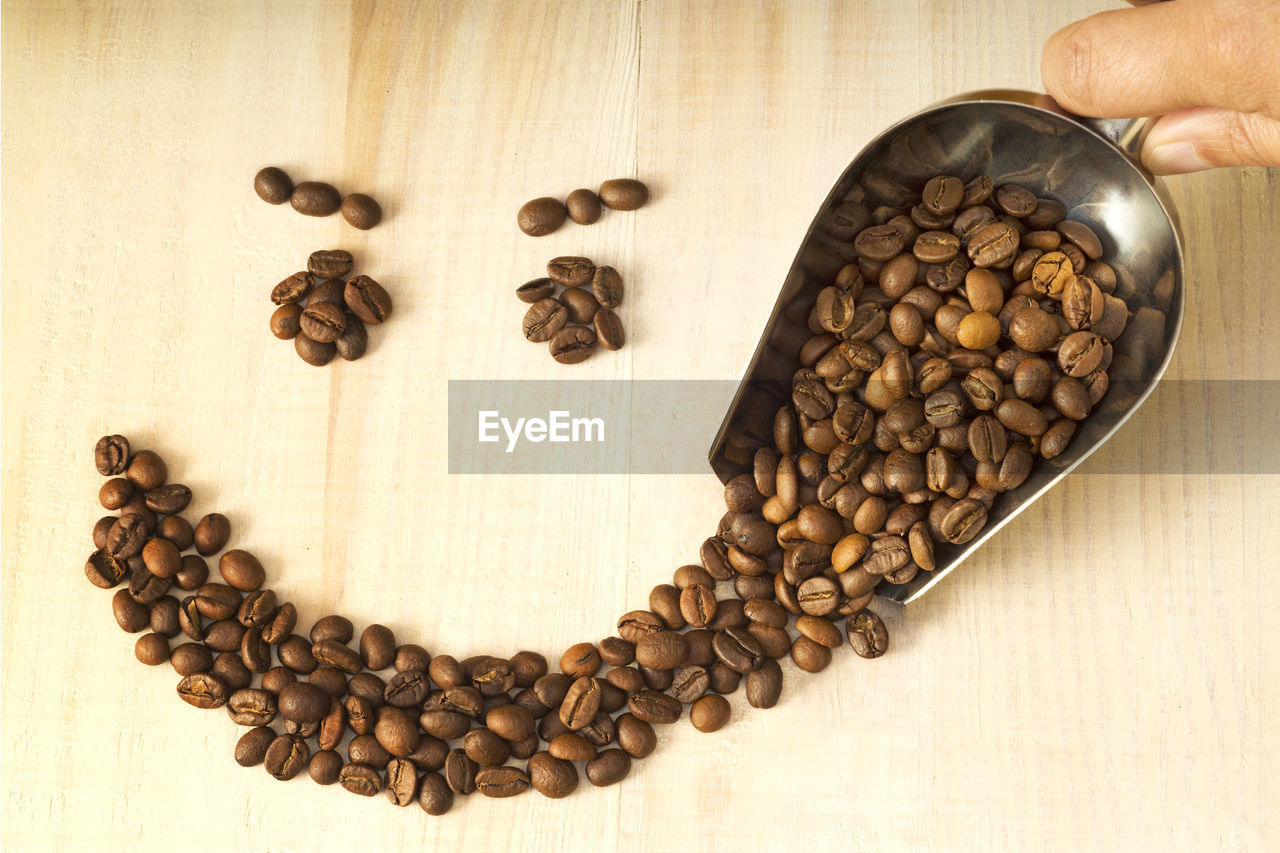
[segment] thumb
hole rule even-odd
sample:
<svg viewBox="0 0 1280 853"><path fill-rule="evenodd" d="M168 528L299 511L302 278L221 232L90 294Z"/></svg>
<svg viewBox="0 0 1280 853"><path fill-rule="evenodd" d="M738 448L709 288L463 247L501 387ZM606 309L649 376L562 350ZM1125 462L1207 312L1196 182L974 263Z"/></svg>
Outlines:
<svg viewBox="0 0 1280 853"><path fill-rule="evenodd" d="M1147 166L1155 174L1180 174L1224 166L1280 166L1280 122L1258 113L1245 113L1214 107L1193 107L1166 114L1156 121L1144 143L1142 159Z"/></svg>

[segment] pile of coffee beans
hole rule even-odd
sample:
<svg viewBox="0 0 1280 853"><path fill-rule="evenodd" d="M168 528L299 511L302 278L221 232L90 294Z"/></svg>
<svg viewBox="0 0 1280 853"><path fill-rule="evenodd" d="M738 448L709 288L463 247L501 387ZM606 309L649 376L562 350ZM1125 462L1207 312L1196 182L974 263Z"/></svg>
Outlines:
<svg viewBox="0 0 1280 853"><path fill-rule="evenodd" d="M587 360L598 345L608 350L619 350L625 343L624 329L615 309L621 304L624 288L621 276L613 267L596 265L586 257L563 256L552 259L547 266L547 276L529 281L516 289L516 296L529 305L522 322L523 335L531 342L548 344L551 355L558 363L571 364Z"/></svg>
<svg viewBox="0 0 1280 853"><path fill-rule="evenodd" d="M368 195L356 193L342 197L332 185L322 182L308 181L294 185L287 173L278 167L270 166L262 169L255 175L254 188L259 197L270 204L278 205L288 201L297 212L310 216L322 217L331 215L340 210L345 220L354 227L361 230L369 230L381 221L382 211L378 203Z"/></svg>
<svg viewBox="0 0 1280 853"><path fill-rule="evenodd" d="M791 402L775 412L771 442L757 448L746 472L728 480L725 497L735 514L722 529L735 544L727 556L735 569L751 578L767 578L781 560L772 588L776 601L814 615L859 610L882 580L899 585L935 568L936 543L966 544L980 533L999 494L1023 484L1037 463L1065 452L1078 425L1107 393L1113 341L1124 331L1130 312L1115 294L1116 274L1102 259L1102 240L1088 225L1066 218L1064 204L1015 185L995 186L987 175L967 181L944 175L928 180L919 203L904 210L879 209L875 220L835 212L832 236L850 243L857 260L840 269L817 295L808 319L811 336L800 349L800 368L791 380ZM878 648L879 626L855 615L849 636L859 654Z"/></svg>
<svg viewBox="0 0 1280 853"><path fill-rule="evenodd" d="M94 586L114 590L113 611L123 631L140 634L134 653L146 665L170 664L179 678L175 689L182 700L200 709L224 709L234 723L246 728L233 750L236 762L286 781L306 771L315 782L406 806L414 802L431 815L447 813L457 796L511 797L531 789L554 799L570 795L584 777L593 786L615 785L658 746L656 727L677 722L688 705L690 722L703 733L726 726L732 711L725 697L743 686L748 705L768 709L779 701L784 677L777 660L789 654L801 669L816 672L826 667L845 637L818 594L774 596L779 534L767 521L731 508L718 534L702 545L702 565L684 565L649 595L649 609L629 611L617 621L617 635L568 647L553 667L541 653L523 650L508 658L482 655L459 659L398 640L388 627L373 623L357 634L351 620L336 614L321 617L303 635L297 608L269 588L262 563L242 548L224 551L217 563L222 581L210 581L206 558L217 554L229 542L230 524L221 514L206 515L194 529L179 514L192 500L188 487L167 483L168 470L157 453L132 449L126 437L110 434L97 442L94 461L107 480L99 493L103 506L121 513L98 521L85 573ZM843 601L839 612L849 612L847 640L858 655L871 658L884 654L888 639L879 616ZM731 582L735 597L718 598L718 585ZM189 594L180 599L170 593L175 585ZM794 615L795 640L786 628Z"/></svg>
<svg viewBox="0 0 1280 853"><path fill-rule="evenodd" d="M298 355L309 364L319 366L327 364L337 355L348 361L362 357L367 350L368 336L366 325L378 325L388 318L392 306L390 296L380 284L368 276L360 275L347 279L354 266L353 256L345 250L321 250L310 254L306 271L294 273L273 288L270 298L278 307L270 318L271 333L281 340L293 340Z"/></svg>
<svg viewBox="0 0 1280 853"><path fill-rule="evenodd" d="M540 197L525 203L518 212L517 221L520 230L531 236L544 236L558 230L568 218L578 224L587 225L597 222L601 216L603 207L621 211L631 211L640 208L649 200L649 190L645 184L635 179L610 179L601 184L598 192L583 188L572 191L564 202L555 197Z"/></svg>

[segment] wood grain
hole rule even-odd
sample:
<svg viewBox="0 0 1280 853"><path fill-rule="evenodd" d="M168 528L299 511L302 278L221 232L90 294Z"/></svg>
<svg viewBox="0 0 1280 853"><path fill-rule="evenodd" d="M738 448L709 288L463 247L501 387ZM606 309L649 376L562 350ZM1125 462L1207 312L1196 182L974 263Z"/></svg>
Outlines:
<svg viewBox="0 0 1280 853"><path fill-rule="evenodd" d="M449 378L555 378L566 372L517 334L521 308L509 292L556 254L585 254L624 271L629 346L582 364L574 378L735 378L747 360L811 214L851 157L878 129L945 95L994 85L1037 88L1039 47L1054 29L1108 2L621 2L187 3L30 1L6 3L3 16L3 769L5 850L161 848L275 850L370 848L443 850L744 849L1268 849L1279 830L1269 795L1280 742L1263 713L1279 703L1276 472L1250 464L1274 427L1274 404L1244 422L1229 399L1206 406L1198 380L1280 380L1274 237L1280 176L1274 169L1219 172L1171 181L1188 240L1188 314L1171 378L1107 449L1028 511L916 607L880 606L892 631L891 654L869 663L843 649L826 673L808 678L787 663L783 703L759 713L734 696L732 724L713 736L676 724L621 786L552 800L463 801L444 819L235 766L235 726L177 701L171 669L145 670L109 615L108 596L81 579L99 484L90 449L99 434L116 431L160 452L197 495L189 516L219 509L309 623L327 611L390 625L400 639L459 656L533 648L553 657L575 640L603 637L715 529L720 489L712 476L451 477L445 472ZM340 246L391 290L397 308L360 362L313 370L268 334L266 292L317 248ZM513 227L522 201L632 174L651 182L651 206L533 241ZM379 198L388 217L369 233L262 204L249 187L265 164Z"/></svg>

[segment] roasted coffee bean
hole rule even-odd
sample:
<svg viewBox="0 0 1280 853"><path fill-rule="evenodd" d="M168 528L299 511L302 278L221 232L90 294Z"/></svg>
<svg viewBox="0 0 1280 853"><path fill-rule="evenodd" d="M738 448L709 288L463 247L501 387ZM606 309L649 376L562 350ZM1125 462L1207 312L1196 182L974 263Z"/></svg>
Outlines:
<svg viewBox="0 0 1280 853"><path fill-rule="evenodd" d="M525 203L517 213L517 224L521 231L530 236L544 236L558 229L564 222L568 214L564 204L557 199L549 197L540 197Z"/></svg>
<svg viewBox="0 0 1280 853"><path fill-rule="evenodd" d="M333 186L322 182L307 181L295 185L288 199L294 210L305 215L320 217L331 215L339 209L341 202L341 196Z"/></svg>
<svg viewBox="0 0 1280 853"><path fill-rule="evenodd" d="M1063 339L1057 353L1059 366L1068 377L1081 378L1089 375L1101 366L1104 352L1104 341L1091 331L1077 331Z"/></svg>
<svg viewBox="0 0 1280 853"><path fill-rule="evenodd" d="M824 615L831 612L839 605L840 588L835 582L824 576L808 578L797 588L797 600L801 609L811 615Z"/></svg>
<svg viewBox="0 0 1280 853"><path fill-rule="evenodd" d="M342 703L347 717L347 723L356 735L371 735L376 724L376 708L366 700L358 697L349 697Z"/></svg>
<svg viewBox="0 0 1280 853"><path fill-rule="evenodd" d="M693 703L704 695L709 688L709 677L705 668L699 665L690 665L679 668L675 673L671 689L673 697L682 703L687 704Z"/></svg>
<svg viewBox="0 0 1280 853"><path fill-rule="evenodd" d="M106 481L99 490L99 501L103 508L110 510L118 510L127 505L134 495L134 487L126 478L118 477Z"/></svg>
<svg viewBox="0 0 1280 853"><path fill-rule="evenodd" d="M865 229L858 234L854 242L854 248L862 258L874 261L884 262L891 259L902 251L905 245L905 241L901 232L892 225L887 224L869 227Z"/></svg>
<svg viewBox="0 0 1280 853"><path fill-rule="evenodd" d="M782 685L782 672L776 661L771 659L766 659L759 668L746 673L745 680L745 689L748 702L752 707L763 709L774 707L777 703L780 697Z"/></svg>
<svg viewBox="0 0 1280 853"><path fill-rule="evenodd" d="M194 544L199 555L209 556L219 551L224 547L230 536L230 522L224 515L217 513L209 513L202 518L196 526L194 533Z"/></svg>
<svg viewBox="0 0 1280 853"><path fill-rule="evenodd" d="M276 697L268 691L259 689L240 689L231 694L227 702L227 709L232 721L239 725L256 726L266 726L275 718L277 711Z"/></svg>
<svg viewBox="0 0 1280 853"><path fill-rule="evenodd" d="M159 578L172 578L177 575L181 567L181 559L177 546L165 539L156 538L147 542L141 553L142 560L148 571Z"/></svg>
<svg viewBox="0 0 1280 853"><path fill-rule="evenodd" d="M443 775L438 772L429 772L421 779L418 801L420 807L427 813L434 816L439 816L447 813L452 808L454 795Z"/></svg>
<svg viewBox="0 0 1280 853"><path fill-rule="evenodd" d="M374 671L382 670L390 666L394 659L396 648L394 634L384 625L374 624L365 628L361 635L359 646L362 660L367 668Z"/></svg>
<svg viewBox="0 0 1280 853"><path fill-rule="evenodd" d="M179 602L173 596L165 596L158 600L151 606L149 618L149 626L152 631L164 637L172 637L177 635L181 629L179 621Z"/></svg>
<svg viewBox="0 0 1280 853"><path fill-rule="evenodd" d="M287 305L299 304L297 318L300 322L301 312L300 303L306 298L312 286L313 280L306 272L301 271L291 275L277 284L273 289L270 296L272 303L282 308ZM282 331L289 331L289 321L287 315L281 315L281 325ZM296 328L288 337L293 337L297 332ZM275 321L273 317L273 331L275 327ZM277 337L282 336L277 332Z"/></svg>
<svg viewBox="0 0 1280 853"><path fill-rule="evenodd" d="M419 748L406 758L420 771L431 772L442 768L449 752L449 748L447 743L437 738L425 734L421 739Z"/></svg>
<svg viewBox="0 0 1280 853"><path fill-rule="evenodd" d="M374 730L374 735L378 742L393 756L402 757L412 753L418 748L420 735L416 720L400 708L388 706L379 709Z"/></svg>
<svg viewBox="0 0 1280 853"><path fill-rule="evenodd" d="M397 672L412 670L427 671L433 659L424 647L416 644L402 644L396 649L393 666ZM441 686L457 686L454 683Z"/></svg>
<svg viewBox="0 0 1280 853"><path fill-rule="evenodd" d="M569 795L577 788L579 781L577 771L570 760L565 760L549 752L539 752L529 758L527 772L529 782L534 789L548 798L559 799ZM580 760L591 760L594 756L594 747L591 756Z"/></svg>
<svg viewBox="0 0 1280 853"><path fill-rule="evenodd" d="M290 635L278 643L277 654L281 663L297 673L306 674L314 672L318 664L312 653L312 644L302 637L297 635Z"/></svg>
<svg viewBox="0 0 1280 853"><path fill-rule="evenodd" d="M343 766L339 774L339 784L346 790L354 794L369 797L375 796L382 791L383 780L373 765L352 762Z"/></svg>
<svg viewBox="0 0 1280 853"><path fill-rule="evenodd" d="M245 666L249 671L257 673L265 673L270 666L271 656L270 647L262 638L261 630L257 628L248 628L242 635L239 650L241 658Z"/></svg>
<svg viewBox="0 0 1280 853"><path fill-rule="evenodd" d="M313 366L323 366L331 362L337 351L335 344L317 341L300 332L294 338L295 350L303 361Z"/></svg>
<svg viewBox="0 0 1280 853"><path fill-rule="evenodd" d="M180 516L173 515L162 518L157 522L156 535L172 543L180 551L190 548L194 541L194 531L190 523Z"/></svg>
<svg viewBox="0 0 1280 853"><path fill-rule="evenodd" d="M572 678L594 675L599 669L602 663L601 658L594 644L583 642L569 647L562 655L559 663L561 672Z"/></svg>
<svg viewBox="0 0 1280 853"><path fill-rule="evenodd" d="M318 343L331 343L339 339L345 331L345 315L340 307L327 303L309 303L303 311L299 321L301 333Z"/></svg>
<svg viewBox="0 0 1280 853"><path fill-rule="evenodd" d="M386 765L385 782L385 792L388 799L395 805L404 807L415 801L418 791L418 778L416 769L412 763L404 758L394 758Z"/></svg>
<svg viewBox="0 0 1280 853"><path fill-rule="evenodd" d="M172 579L156 576L141 565L131 566L131 571L128 589L130 595L138 602L144 604L149 604L163 597L172 586Z"/></svg>
<svg viewBox="0 0 1280 853"><path fill-rule="evenodd" d="M350 675L360 672L363 667L363 662L358 652L335 640L323 640L313 644L311 651L313 656L320 666L330 666Z"/></svg>
<svg viewBox="0 0 1280 853"><path fill-rule="evenodd" d="M996 417L1005 428L1012 432L1028 436L1038 436L1043 434L1047 428L1048 424L1044 415L1041 411L1022 399L1011 399L1002 401L995 411Z"/></svg>
<svg viewBox="0 0 1280 853"><path fill-rule="evenodd" d="M677 630L685 626L684 618L680 611L679 604L680 591L671 584L659 584L652 589L649 596L649 606L651 611L660 617L667 628Z"/></svg>
<svg viewBox="0 0 1280 853"><path fill-rule="evenodd" d="M580 363L590 357L596 346L596 335L592 329L581 326L569 326L557 332L550 340L549 349L553 358L558 362L564 364Z"/></svg>
<svg viewBox="0 0 1280 853"><path fill-rule="evenodd" d="M193 642L178 645L169 656L169 661L174 669L179 675L186 676L210 671L213 665L213 658L208 648L201 643Z"/></svg>
<svg viewBox="0 0 1280 853"><path fill-rule="evenodd" d="M310 750L304 737L293 734L283 734L276 737L269 746L264 757L264 768L276 779L286 781L293 778L309 764Z"/></svg>
<svg viewBox="0 0 1280 853"><path fill-rule="evenodd" d="M790 650L791 657L796 666L807 672L820 672L830 664L832 657L830 648L805 636L799 636L794 641Z"/></svg>
<svg viewBox="0 0 1280 853"><path fill-rule="evenodd" d="M714 618L717 608L717 602L714 592L710 587L699 584L694 584L684 588L680 594L680 609L685 621L690 625L696 628L703 628Z"/></svg>
<svg viewBox="0 0 1280 853"><path fill-rule="evenodd" d="M515 676L507 660L495 657L484 657L472 671L471 676L471 681L475 688L484 696L492 696L505 693L511 689L514 685Z"/></svg>
<svg viewBox="0 0 1280 853"><path fill-rule="evenodd" d="M220 707L226 703L229 689L223 680L209 672L196 672L184 677L177 686L178 695L189 704L202 709L210 709Z"/></svg>
<svg viewBox="0 0 1280 853"><path fill-rule="evenodd" d="M216 583L205 583L197 589L195 596L195 605L200 614L209 619L216 620L228 619L235 615L242 601L242 595L238 590L226 584Z"/></svg>
<svg viewBox="0 0 1280 853"><path fill-rule="evenodd" d="M223 554L219 562L219 570L222 577L230 586L243 591L252 591L258 589L265 580L265 571L258 559L249 552L235 548Z"/></svg>
<svg viewBox="0 0 1280 853"><path fill-rule="evenodd" d="M518 795L525 792L530 786L529 776L521 769L509 766L500 767L483 767L476 772L475 779L476 790L483 795L494 798L504 798Z"/></svg>
<svg viewBox="0 0 1280 853"><path fill-rule="evenodd" d="M943 537L953 544L963 544L974 538L985 525L987 518L987 508L978 501L966 498L957 502L942 517L940 528Z"/></svg>
<svg viewBox="0 0 1280 853"><path fill-rule="evenodd" d="M567 196L565 204L569 218L577 224L586 225L592 224L599 220L602 212L602 203L600 197L594 192L588 189L576 189Z"/></svg>
<svg viewBox="0 0 1280 853"><path fill-rule="evenodd" d="M558 299L565 305L568 312L569 321L573 323L591 324L595 315L600 309L600 305L592 294L581 288L571 287L565 289Z"/></svg>
<svg viewBox="0 0 1280 853"><path fill-rule="evenodd" d="M564 700L570 686L574 680L562 673L550 673L538 678L534 683L533 688L536 698L545 706L551 708L558 708Z"/></svg>
<svg viewBox="0 0 1280 853"><path fill-rule="evenodd" d="M599 711L602 691L594 677L584 676L572 681L559 706L559 720L571 731L580 730L590 723Z"/></svg>
<svg viewBox="0 0 1280 853"><path fill-rule="evenodd" d="M204 628L204 643L212 649L222 652L238 651L245 629L239 622L233 619L217 620Z"/></svg>
<svg viewBox="0 0 1280 853"><path fill-rule="evenodd" d="M740 673L744 673L760 665L764 655L757 642L744 628L730 627L717 633L713 641L713 650L719 659L732 669Z"/></svg>
<svg viewBox="0 0 1280 853"><path fill-rule="evenodd" d="M673 631L662 631L644 635L636 645L636 662L642 666L654 669L669 669L679 665L685 660L688 654L688 644L684 636Z"/></svg>
<svg viewBox="0 0 1280 853"><path fill-rule="evenodd" d="M242 625L252 628L261 628L269 624L277 611L277 606L275 593L269 589L264 590L260 589L248 593L243 600L237 614L237 619Z"/></svg>
<svg viewBox="0 0 1280 853"><path fill-rule="evenodd" d="M117 519L108 533L105 552L117 560L124 561L141 554L150 533L145 518L139 514L129 513Z"/></svg>
<svg viewBox="0 0 1280 853"><path fill-rule="evenodd" d="M308 636L313 644L328 640L333 640L340 644L346 644L354 638L354 626L350 620L338 614L331 614L322 617L313 624Z"/></svg>
<svg viewBox="0 0 1280 853"><path fill-rule="evenodd" d="M887 649L888 637L886 629L880 617L870 610L862 609L848 618L846 628L850 643L855 653L864 658L876 658L882 656Z"/></svg>
<svg viewBox="0 0 1280 853"><path fill-rule="evenodd" d="M90 582L103 589L110 589L119 584L128 574L129 569L125 561L113 556L105 550L98 550L91 554L86 564L85 573Z"/></svg>
<svg viewBox="0 0 1280 853"><path fill-rule="evenodd" d="M348 309L365 324L374 325L382 323L392 312L392 301L386 290L377 282L366 275L358 275L347 282L344 292L344 298Z"/></svg>
<svg viewBox="0 0 1280 853"><path fill-rule="evenodd" d="M1102 254L1102 247L1101 242L1097 235L1089 226L1074 220L1064 219L1056 223L1055 228L1065 239L1069 240L1082 251L1087 258L1094 261L1098 260Z"/></svg>
<svg viewBox="0 0 1280 853"><path fill-rule="evenodd" d="M548 342L568 323L568 309L558 300L551 298L544 298L532 304L526 313L522 325L524 336L532 342Z"/></svg>
<svg viewBox="0 0 1280 853"><path fill-rule="evenodd" d="M107 541L107 536L117 520L117 516L104 516L95 523L92 534L92 537L95 549L100 550L106 547Z"/></svg>
<svg viewBox="0 0 1280 853"><path fill-rule="evenodd" d="M331 785L338 782L343 764L341 757L337 752L330 749L322 749L313 755L308 764L308 772L313 781L321 785Z"/></svg>
<svg viewBox="0 0 1280 853"><path fill-rule="evenodd" d="M354 193L346 196L341 202L340 209L343 218L351 225L360 230L368 230L374 227L381 221L382 215L381 207L374 199L367 195L359 193Z"/></svg>
<svg viewBox="0 0 1280 853"><path fill-rule="evenodd" d="M1012 259L1019 245L1019 235L1011 226L1003 222L993 222L978 230L971 238L967 248L968 256L975 266L982 268L996 267Z"/></svg>
<svg viewBox="0 0 1280 853"><path fill-rule="evenodd" d="M490 709L485 716L485 725L501 738L511 742L521 741L526 739L535 733L536 723L531 713L520 706L509 704Z"/></svg>
<svg viewBox="0 0 1280 853"><path fill-rule="evenodd" d="M334 279L346 276L353 270L353 259L351 253L345 250L319 250L312 253L308 258L307 267L308 272L318 279Z"/></svg>
<svg viewBox="0 0 1280 853"><path fill-rule="evenodd" d="M160 455L148 450L144 450L134 453L123 474L135 488L139 492L145 493L164 485L167 479L167 468Z"/></svg>
<svg viewBox="0 0 1280 853"><path fill-rule="evenodd" d="M589 284L596 271L596 265L589 259L584 257L570 256L562 256L551 259L547 265L547 273L551 280L567 288L579 287Z"/></svg>
<svg viewBox="0 0 1280 853"><path fill-rule="evenodd" d="M965 186L958 178L950 176L935 176L926 183L922 193L922 205L931 212L938 215L947 215L955 212L965 197Z"/></svg>
<svg viewBox="0 0 1280 853"><path fill-rule="evenodd" d="M588 780L593 786L602 787L615 784L625 778L630 769L631 757L621 749L610 749L602 752L594 759L588 762L585 769Z"/></svg>
<svg viewBox="0 0 1280 853"><path fill-rule="evenodd" d="M236 763L242 767L252 767L262 764L270 746L277 736L271 729L265 726L260 726L251 729L243 734L237 741L234 754Z"/></svg>
<svg viewBox="0 0 1280 853"><path fill-rule="evenodd" d="M150 609L148 605L135 601L127 589L121 589L113 596L112 603L113 614L121 629L128 633L136 633L148 627L150 622Z"/></svg>
<svg viewBox="0 0 1280 853"><path fill-rule="evenodd" d="M378 675L365 671L352 675L347 684L347 691L350 695L362 697L376 707L380 707L385 704L385 691L388 683Z"/></svg>
<svg viewBox="0 0 1280 853"><path fill-rule="evenodd" d="M457 794L468 795L475 791L475 780L477 768L474 762L466 756L465 751L461 749L452 749L446 759L443 773L445 780L452 791Z"/></svg>
<svg viewBox="0 0 1280 853"><path fill-rule="evenodd" d="M625 342L625 331L621 321L617 314L609 309L602 309L594 313L592 320L592 326L599 344L604 349L614 351L621 349Z"/></svg>
<svg viewBox="0 0 1280 853"><path fill-rule="evenodd" d="M475 728L466 732L464 738L464 750L469 758L481 767L501 765L511 757L511 750L509 744L495 733L486 728Z"/></svg>
<svg viewBox="0 0 1280 853"><path fill-rule="evenodd" d="M710 690L722 694L728 694L737 690L741 679L741 674L727 666L721 661L716 660L708 669Z"/></svg>
<svg viewBox="0 0 1280 853"><path fill-rule="evenodd" d="M516 289L516 296L523 302L531 304L553 296L555 291L555 283L550 278L544 277L527 282Z"/></svg>
<svg viewBox="0 0 1280 853"><path fill-rule="evenodd" d="M605 206L615 210L624 211L636 210L647 202L649 197L649 188L639 180L631 179L611 179L602 183L598 191L598 197Z"/></svg>
<svg viewBox="0 0 1280 853"><path fill-rule="evenodd" d="M330 699L323 689L314 684L303 682L296 682L286 686L280 691L278 701L279 711L285 719L297 722L320 722L330 710Z"/></svg>
<svg viewBox="0 0 1280 853"><path fill-rule="evenodd" d="M653 752L657 744L656 735L651 725L630 713L626 713L619 716L616 721L618 745L626 754L633 758L644 758Z"/></svg>
<svg viewBox="0 0 1280 853"><path fill-rule="evenodd" d="M296 625L297 614L295 606L290 602L280 605L275 614L263 629L263 639L270 645L278 645L288 638ZM309 654L309 645L303 642Z"/></svg>
<svg viewBox="0 0 1280 853"><path fill-rule="evenodd" d="M94 452L96 469L104 476L116 476L124 473L130 460L130 446L127 438L121 435L105 435L97 441Z"/></svg>
<svg viewBox="0 0 1280 853"><path fill-rule="evenodd" d="M358 735L352 739L347 748L348 758L352 763L359 763L371 766L384 766L394 757L379 742L373 734L366 733Z"/></svg>

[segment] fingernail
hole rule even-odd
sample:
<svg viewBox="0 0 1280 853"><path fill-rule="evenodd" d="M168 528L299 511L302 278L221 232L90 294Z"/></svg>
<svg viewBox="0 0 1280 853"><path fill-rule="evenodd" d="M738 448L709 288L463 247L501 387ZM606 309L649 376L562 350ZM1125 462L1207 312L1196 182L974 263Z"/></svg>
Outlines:
<svg viewBox="0 0 1280 853"><path fill-rule="evenodd" d="M1192 143L1183 141L1160 144L1151 151L1147 158L1147 166L1153 173L1168 175L1189 173L1210 169L1213 165L1200 155Z"/></svg>

